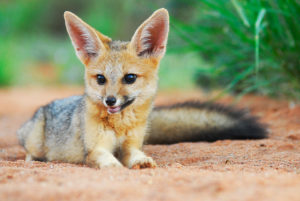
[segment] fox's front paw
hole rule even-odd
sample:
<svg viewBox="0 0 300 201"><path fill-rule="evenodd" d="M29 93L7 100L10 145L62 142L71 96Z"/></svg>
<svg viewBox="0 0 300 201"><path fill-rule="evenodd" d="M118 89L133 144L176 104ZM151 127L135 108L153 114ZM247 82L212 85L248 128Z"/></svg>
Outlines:
<svg viewBox="0 0 300 201"><path fill-rule="evenodd" d="M129 168L135 169L148 168L154 168L157 166L155 162L152 158L145 155L142 151L135 149L136 150L131 150L130 154L126 155L123 159L125 165Z"/></svg>
<svg viewBox="0 0 300 201"><path fill-rule="evenodd" d="M157 166L154 160L150 157L144 157L142 158L141 158L134 160L130 166L130 168L135 169L150 168L155 168Z"/></svg>
<svg viewBox="0 0 300 201"><path fill-rule="evenodd" d="M119 162L107 162L99 164L100 169L107 168L116 168L123 167L123 165Z"/></svg>
<svg viewBox="0 0 300 201"><path fill-rule="evenodd" d="M107 168L119 167L123 167L123 166L116 158L112 157L101 157L103 158L99 158L97 162L98 162L98 165L100 169Z"/></svg>
<svg viewBox="0 0 300 201"><path fill-rule="evenodd" d="M87 158L86 161L89 166L102 169L102 168L119 167L123 167L123 166L119 161L118 159L113 156L109 151L103 149L99 149L94 152L90 153Z"/></svg>

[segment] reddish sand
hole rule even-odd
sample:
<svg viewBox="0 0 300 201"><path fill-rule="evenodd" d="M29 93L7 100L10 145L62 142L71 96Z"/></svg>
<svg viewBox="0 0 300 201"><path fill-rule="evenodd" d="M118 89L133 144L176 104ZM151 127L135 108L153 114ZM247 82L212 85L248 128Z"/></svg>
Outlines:
<svg viewBox="0 0 300 201"><path fill-rule="evenodd" d="M159 167L155 169L131 170L125 168L107 169L95 169L84 166L64 163L42 162L24 162L24 150L18 144L15 133L19 126L30 117L36 108L54 99L81 93L82 89L78 88L59 87L55 88L4 89L0 90L0 200L22 200L26 201L43 200L131 200L164 200L168 201L211 200L300 200L300 105L295 104L284 101L276 101L264 97L246 96L237 103L237 107L243 107L260 117L261 121L268 124L270 137L263 140L241 140L235 141L227 140L210 143L203 142L195 143L183 143L171 145L149 145L144 147L145 151L157 161ZM190 99L208 100L208 96L198 92L170 92L159 94L156 104L163 104ZM229 103L233 101L231 97L224 97L218 102Z"/></svg>

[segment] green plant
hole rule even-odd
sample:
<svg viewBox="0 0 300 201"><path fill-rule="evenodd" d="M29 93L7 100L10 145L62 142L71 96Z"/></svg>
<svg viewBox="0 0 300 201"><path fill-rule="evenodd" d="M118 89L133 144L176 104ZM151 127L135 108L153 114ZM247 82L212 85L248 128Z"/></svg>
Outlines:
<svg viewBox="0 0 300 201"><path fill-rule="evenodd" d="M299 35L300 31L300 1L284 0L251 0L247 1L231 0L220 0L218 1L210 0L195 1L193 19L189 22L183 22L182 20L172 19L172 24L173 30L185 41L178 49L185 51L189 51L198 52L204 59L212 64L213 70L206 76L214 83L220 86L226 86L225 91L236 92L242 94L252 92L256 92L265 94L278 96L282 95L300 98L300 39ZM200 84L203 77L202 72L199 72Z"/></svg>

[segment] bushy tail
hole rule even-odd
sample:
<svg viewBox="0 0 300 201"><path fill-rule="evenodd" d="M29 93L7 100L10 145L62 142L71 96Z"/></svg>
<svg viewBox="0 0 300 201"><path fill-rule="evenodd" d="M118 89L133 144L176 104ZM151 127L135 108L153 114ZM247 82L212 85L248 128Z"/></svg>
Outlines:
<svg viewBox="0 0 300 201"><path fill-rule="evenodd" d="M225 139L259 139L267 137L267 132L264 125L263 125L258 122L256 117L251 116L244 111L235 109L234 108L217 104L194 102L186 102L184 103L160 107L154 109L150 116L150 125L149 134L146 139L145 144L170 144L179 142L208 141L213 141Z"/></svg>

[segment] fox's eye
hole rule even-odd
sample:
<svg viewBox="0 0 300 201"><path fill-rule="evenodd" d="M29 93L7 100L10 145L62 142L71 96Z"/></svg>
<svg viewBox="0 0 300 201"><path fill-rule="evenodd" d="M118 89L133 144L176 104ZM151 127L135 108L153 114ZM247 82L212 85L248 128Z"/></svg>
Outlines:
<svg viewBox="0 0 300 201"><path fill-rule="evenodd" d="M127 84L131 84L135 82L137 77L137 75L135 74L126 74L124 77L124 82Z"/></svg>
<svg viewBox="0 0 300 201"><path fill-rule="evenodd" d="M101 85L105 84L106 80L106 78L101 74L97 74L97 82L100 86Z"/></svg>

